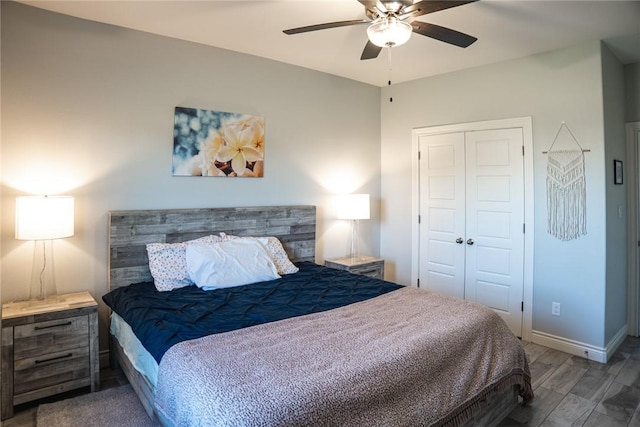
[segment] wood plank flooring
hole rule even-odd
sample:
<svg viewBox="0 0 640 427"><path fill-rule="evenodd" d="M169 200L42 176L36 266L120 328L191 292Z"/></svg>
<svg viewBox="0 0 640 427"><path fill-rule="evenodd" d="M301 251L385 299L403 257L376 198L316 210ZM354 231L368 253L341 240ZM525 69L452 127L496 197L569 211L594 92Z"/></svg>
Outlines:
<svg viewBox="0 0 640 427"><path fill-rule="evenodd" d="M606 365L531 343L526 343L525 348L530 365L535 395L535 400L531 406L516 408L498 427L528 426L533 427L577 426L594 427L640 427L640 338L628 337L611 359ZM3 423L4 427L36 427L37 404L33 403L17 408L15 416ZM115 387L128 383L121 370L103 369L101 373L101 389ZM57 400L74 396L68 393L46 401Z"/></svg>
<svg viewBox="0 0 640 427"><path fill-rule="evenodd" d="M535 427L572 426L599 427L616 427L621 426L640 427L640 338L628 337L606 365L530 343L524 345L529 360L535 396L532 406L516 408L498 427L529 426Z"/></svg>

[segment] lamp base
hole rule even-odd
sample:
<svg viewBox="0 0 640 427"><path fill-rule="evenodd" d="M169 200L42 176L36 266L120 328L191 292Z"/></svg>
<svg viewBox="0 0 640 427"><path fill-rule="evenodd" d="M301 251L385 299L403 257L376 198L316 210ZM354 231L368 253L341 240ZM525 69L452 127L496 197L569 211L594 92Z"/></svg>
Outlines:
<svg viewBox="0 0 640 427"><path fill-rule="evenodd" d="M359 220L351 220L351 238L349 258L353 260L357 260L360 256L358 253L358 236Z"/></svg>

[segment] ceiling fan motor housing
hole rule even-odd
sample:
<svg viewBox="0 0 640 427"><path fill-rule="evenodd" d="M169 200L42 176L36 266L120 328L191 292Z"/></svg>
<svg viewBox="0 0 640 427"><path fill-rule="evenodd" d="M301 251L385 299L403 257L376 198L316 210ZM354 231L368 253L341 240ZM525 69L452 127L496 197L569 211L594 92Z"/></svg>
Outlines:
<svg viewBox="0 0 640 427"><path fill-rule="evenodd" d="M413 0L394 0L392 1L381 1L381 2L385 7L387 11L392 12L399 13L402 8L409 6L413 4Z"/></svg>
<svg viewBox="0 0 640 427"><path fill-rule="evenodd" d="M369 4L365 5L365 13L367 17L373 21L380 18L391 16L392 14L397 16L401 14L404 8L413 4L413 0L396 0L394 1L383 1L375 2L374 1L375 5L371 5Z"/></svg>

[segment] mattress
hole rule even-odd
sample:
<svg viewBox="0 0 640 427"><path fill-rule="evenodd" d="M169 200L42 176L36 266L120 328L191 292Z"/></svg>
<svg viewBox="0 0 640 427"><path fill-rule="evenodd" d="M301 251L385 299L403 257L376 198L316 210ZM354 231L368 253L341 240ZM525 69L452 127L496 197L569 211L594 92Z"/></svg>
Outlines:
<svg viewBox="0 0 640 427"><path fill-rule="evenodd" d="M126 355L136 370L146 377L150 383L155 387L157 383L158 371L158 364L150 353L144 347L140 341L135 335L130 325L128 325L124 319L116 313L112 313L111 317L110 330L111 335L117 340Z"/></svg>

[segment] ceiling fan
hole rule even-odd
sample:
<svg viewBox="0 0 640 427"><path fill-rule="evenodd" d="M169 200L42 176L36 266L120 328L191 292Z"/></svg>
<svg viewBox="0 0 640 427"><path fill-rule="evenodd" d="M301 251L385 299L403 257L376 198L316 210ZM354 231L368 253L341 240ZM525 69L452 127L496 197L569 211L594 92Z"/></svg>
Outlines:
<svg viewBox="0 0 640 427"><path fill-rule="evenodd" d="M368 24L367 33L369 39L361 55L360 60L373 59L378 56L383 47L389 47L398 46L405 43L410 39L412 32L436 39L446 43L465 48L475 42L477 38L448 28L415 20L419 16L471 3L479 0L463 0L459 1L447 0L442 1L430 0L423 0L415 2L411 0L358 0L365 8L366 19L332 22L289 29L282 31L286 34L290 35L325 29L355 25Z"/></svg>

